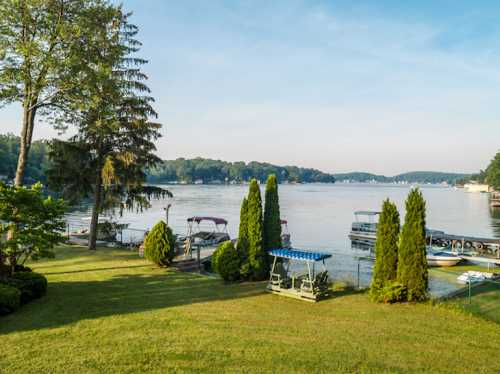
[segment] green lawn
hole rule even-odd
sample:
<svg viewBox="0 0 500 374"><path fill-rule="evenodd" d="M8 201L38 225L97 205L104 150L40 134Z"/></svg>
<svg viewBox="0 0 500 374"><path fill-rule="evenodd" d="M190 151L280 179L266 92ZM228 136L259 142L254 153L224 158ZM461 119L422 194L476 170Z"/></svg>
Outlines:
<svg viewBox="0 0 500 374"><path fill-rule="evenodd" d="M248 284L226 285L216 278L157 269L130 252L110 249L100 249L94 254L82 248L60 248L57 259L37 263L32 267L48 276L50 284L47 296L23 307L14 314L0 318L0 373L38 373L59 372L80 373L201 371L214 372L415 372L484 373L500 372L499 351L500 325L453 308L425 304L415 305L375 305L362 293L337 292L334 298L314 304L263 293L264 284Z"/></svg>

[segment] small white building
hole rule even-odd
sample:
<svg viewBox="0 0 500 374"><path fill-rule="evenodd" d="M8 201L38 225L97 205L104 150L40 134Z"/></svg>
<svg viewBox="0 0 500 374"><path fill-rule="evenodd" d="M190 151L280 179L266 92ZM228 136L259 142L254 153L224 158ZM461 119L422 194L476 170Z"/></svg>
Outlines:
<svg viewBox="0 0 500 374"><path fill-rule="evenodd" d="M491 191L490 186L486 184L482 184L477 182L471 182L464 185L464 188L466 192L489 192Z"/></svg>

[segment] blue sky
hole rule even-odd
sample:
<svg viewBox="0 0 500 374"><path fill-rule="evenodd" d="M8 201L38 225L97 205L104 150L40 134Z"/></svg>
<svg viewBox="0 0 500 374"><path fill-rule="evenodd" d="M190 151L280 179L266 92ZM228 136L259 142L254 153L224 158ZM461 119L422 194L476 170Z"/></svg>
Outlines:
<svg viewBox="0 0 500 374"><path fill-rule="evenodd" d="M200 156L228 160L254 160L313 167L332 172L360 170L391 175L411 170L474 171L485 167L500 146L500 2L496 1L294 1L208 1L124 0L124 7L134 12L132 19L140 28L139 38L144 44L141 55L150 61L145 70L149 75L164 136L158 143L158 153L164 158ZM15 106L0 110L3 126L15 133L19 132L20 113ZM36 130L36 137L51 137L56 133L41 123Z"/></svg>

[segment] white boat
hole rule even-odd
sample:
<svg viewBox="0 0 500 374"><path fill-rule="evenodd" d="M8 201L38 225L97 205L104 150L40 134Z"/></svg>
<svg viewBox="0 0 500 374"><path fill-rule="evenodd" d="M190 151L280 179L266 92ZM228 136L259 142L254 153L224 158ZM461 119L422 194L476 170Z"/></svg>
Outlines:
<svg viewBox="0 0 500 374"><path fill-rule="evenodd" d="M457 277L457 282L461 284L476 283L481 282L488 278L491 278L493 275L490 273L485 273L477 271L468 271Z"/></svg>
<svg viewBox="0 0 500 374"><path fill-rule="evenodd" d="M445 267L454 266L462 260L461 257L451 253L445 252L430 252L429 250L426 257L428 266L435 267Z"/></svg>

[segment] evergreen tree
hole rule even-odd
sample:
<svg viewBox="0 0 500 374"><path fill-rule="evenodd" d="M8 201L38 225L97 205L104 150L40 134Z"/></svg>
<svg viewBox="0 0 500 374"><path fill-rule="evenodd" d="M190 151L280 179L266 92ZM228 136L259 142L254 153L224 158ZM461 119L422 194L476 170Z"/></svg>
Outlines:
<svg viewBox="0 0 500 374"><path fill-rule="evenodd" d="M99 213L116 208L148 208L150 197L158 198L169 196L169 192L158 187L144 186L146 176L144 170L154 166L160 159L153 153L157 150L153 142L159 138L161 125L150 120L158 116L152 107L153 98L149 96L150 91L145 83L147 76L142 73L141 67L146 61L134 56L139 50L140 42L135 39L137 27L128 21L129 14L124 14L120 8L109 7L104 11L96 8L86 19L87 32L73 48L78 49L74 53L82 62L73 80L77 80L79 88L66 91L72 109L64 115L65 123L76 125L78 133L67 141L53 141L50 154L52 165L48 173L50 186L61 191L70 199L92 198L93 205L89 239L89 249L96 250L97 229Z"/></svg>
<svg viewBox="0 0 500 374"><path fill-rule="evenodd" d="M500 191L500 152L498 152L493 159L486 170L486 181L494 190L499 191Z"/></svg>
<svg viewBox="0 0 500 374"><path fill-rule="evenodd" d="M242 278L245 279L249 277L250 273L250 267L248 258L249 256L248 226L248 201L246 197L245 197L242 202L240 213L240 218L239 231L237 245L237 251L240 258L240 273Z"/></svg>
<svg viewBox="0 0 500 374"><path fill-rule="evenodd" d="M281 226L280 211L277 179L275 175L270 175L267 180L266 187L265 197L264 220L263 219L264 227L263 235L264 247L267 251L274 248L279 248L282 246L281 239Z"/></svg>
<svg viewBox="0 0 500 374"><path fill-rule="evenodd" d="M267 276L269 264L268 256L263 246L263 229L262 200L259 185L256 179L253 179L250 183L248 201L247 223L249 247L249 262L252 280L262 280Z"/></svg>
<svg viewBox="0 0 500 374"><path fill-rule="evenodd" d="M375 246L376 257L370 291L371 294L377 294L389 282L395 281L397 278L398 254L398 244L400 228L400 217L396 206L387 199L383 203L382 210L377 229L377 238Z"/></svg>
<svg viewBox="0 0 500 374"><path fill-rule="evenodd" d="M145 240L144 247L144 256L149 260L160 266L169 266L175 256L175 241L171 230L164 221L159 221L148 234Z"/></svg>
<svg viewBox="0 0 500 374"><path fill-rule="evenodd" d="M406 287L408 301L418 301L426 299L427 295L428 281L428 274L426 256L426 205L420 189L416 188L411 190L406 201L406 209L405 222L402 230L400 244L398 254L398 265L397 278L399 283Z"/></svg>

